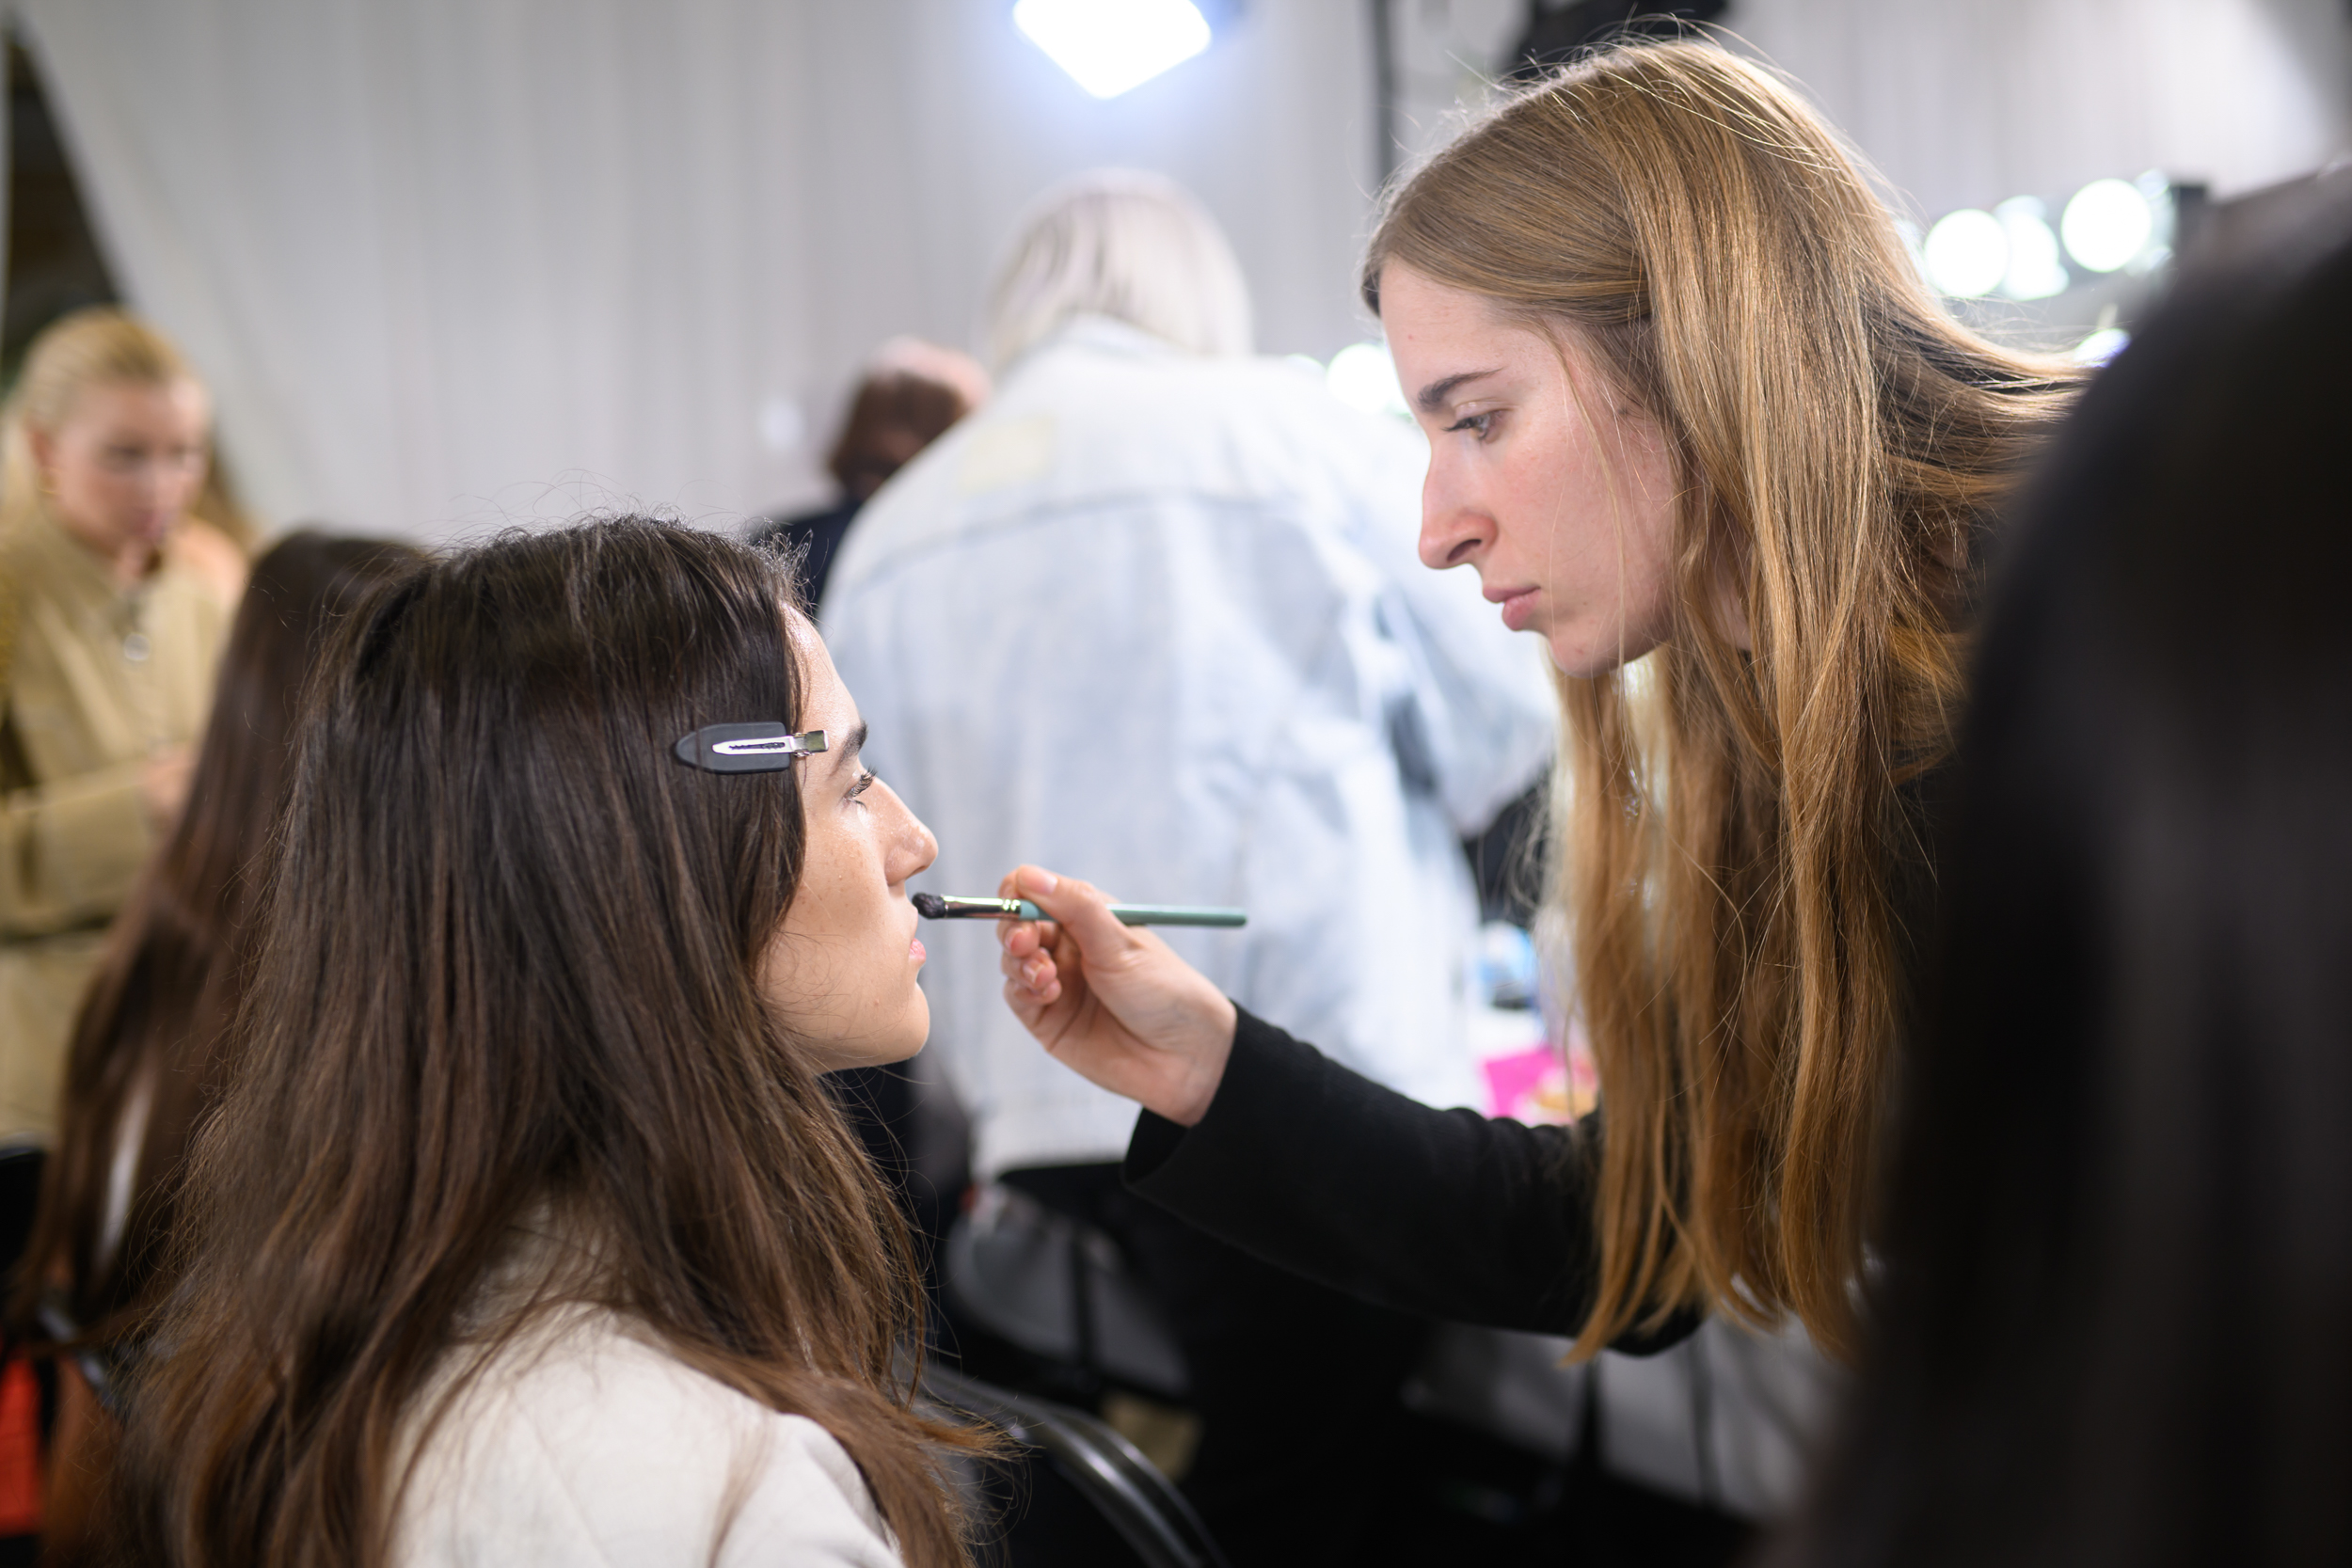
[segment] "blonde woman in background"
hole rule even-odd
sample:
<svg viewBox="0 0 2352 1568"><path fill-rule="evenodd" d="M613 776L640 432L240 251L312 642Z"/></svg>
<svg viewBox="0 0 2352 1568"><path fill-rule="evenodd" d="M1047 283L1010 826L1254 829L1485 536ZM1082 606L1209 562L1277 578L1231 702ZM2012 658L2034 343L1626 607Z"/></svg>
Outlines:
<svg viewBox="0 0 2352 1568"><path fill-rule="evenodd" d="M0 1148L45 1147L54 1130L61 1068L73 1014L102 950L106 927L151 848L179 815L244 571L243 525L212 476L210 397L184 359L155 329L121 311L98 308L63 318L36 339L0 420Z"/></svg>

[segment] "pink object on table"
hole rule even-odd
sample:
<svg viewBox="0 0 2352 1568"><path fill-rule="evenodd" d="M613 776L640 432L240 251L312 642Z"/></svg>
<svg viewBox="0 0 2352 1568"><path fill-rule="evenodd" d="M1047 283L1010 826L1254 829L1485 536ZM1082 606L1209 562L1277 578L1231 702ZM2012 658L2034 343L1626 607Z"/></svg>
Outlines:
<svg viewBox="0 0 2352 1568"><path fill-rule="evenodd" d="M1597 1096L1597 1077L1589 1053L1576 1049L1582 1041L1575 1040L1567 1053L1549 1041L1541 1041L1527 1049L1487 1058L1480 1063L1487 1086L1486 1115L1534 1123L1563 1124L1589 1112Z"/></svg>

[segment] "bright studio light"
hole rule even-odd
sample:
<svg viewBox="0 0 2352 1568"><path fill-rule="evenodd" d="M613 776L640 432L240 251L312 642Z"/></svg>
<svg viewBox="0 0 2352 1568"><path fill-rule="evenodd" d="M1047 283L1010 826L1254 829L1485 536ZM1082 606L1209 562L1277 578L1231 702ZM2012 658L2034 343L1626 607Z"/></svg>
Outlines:
<svg viewBox="0 0 2352 1568"><path fill-rule="evenodd" d="M2010 241L2001 220L1979 209L1963 209L1945 215L1929 230L1922 248L1927 276L1931 286L1947 296L1975 297L1988 293L2001 284L2010 267Z"/></svg>
<svg viewBox="0 0 2352 1568"><path fill-rule="evenodd" d="M1391 355L1382 344L1361 341L1342 349L1332 359L1326 373L1327 389L1343 404L1362 411L1405 417L1409 414Z"/></svg>
<svg viewBox="0 0 2352 1568"><path fill-rule="evenodd" d="M2034 197L2017 197L2002 202L1994 211L2003 229L2008 249L2008 260L2000 291L2009 297L2020 301L2045 298L2063 293L2072 281L2059 258L2059 241L2046 221L2046 208Z"/></svg>
<svg viewBox="0 0 2352 1568"><path fill-rule="evenodd" d="M2064 209L2059 228L2068 252L2085 268L2103 273L2121 269L2138 256L2153 235L2155 216L2148 198L2131 182L2112 178L2094 181L2077 192Z"/></svg>
<svg viewBox="0 0 2352 1568"><path fill-rule="evenodd" d="M2076 346L2071 355L2076 363L2090 367L2103 366L2122 351L2130 341L2129 333L2119 327L2106 326L2092 332Z"/></svg>
<svg viewBox="0 0 2352 1568"><path fill-rule="evenodd" d="M1013 9L1013 20L1023 33L1090 94L1101 99L1116 97L1205 50L1213 37L1208 23L1191 0L1020 0Z"/></svg>

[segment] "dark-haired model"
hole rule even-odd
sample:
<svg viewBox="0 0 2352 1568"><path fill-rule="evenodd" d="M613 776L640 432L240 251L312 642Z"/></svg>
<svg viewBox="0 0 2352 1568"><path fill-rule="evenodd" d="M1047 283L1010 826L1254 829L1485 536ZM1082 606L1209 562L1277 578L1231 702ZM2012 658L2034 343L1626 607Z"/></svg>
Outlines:
<svg viewBox="0 0 2352 1568"><path fill-rule="evenodd" d="M119 1513L136 1559L197 1566L587 1561L957 1566L967 1557L935 1445L970 1442L911 1406L917 1290L898 1213L819 1080L827 1069L913 1055L929 1027L906 879L933 858L930 834L860 763L860 715L772 559L706 532L625 518L501 540L436 563L369 601L329 649L302 733L226 1100L199 1140L183 1202L189 1262L130 1386ZM690 766L677 744L709 726L744 723L803 736L755 770Z"/></svg>

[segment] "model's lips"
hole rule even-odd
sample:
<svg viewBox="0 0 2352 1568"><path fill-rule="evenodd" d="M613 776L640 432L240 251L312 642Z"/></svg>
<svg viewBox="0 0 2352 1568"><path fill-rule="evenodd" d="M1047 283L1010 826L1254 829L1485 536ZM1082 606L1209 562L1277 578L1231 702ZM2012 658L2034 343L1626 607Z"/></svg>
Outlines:
<svg viewBox="0 0 2352 1568"><path fill-rule="evenodd" d="M918 966L927 960L927 951L919 938L911 939L909 953L910 960Z"/></svg>
<svg viewBox="0 0 2352 1568"><path fill-rule="evenodd" d="M1534 614L1536 595L1541 591L1537 586L1509 587L1489 585L1483 590L1484 598L1502 606L1502 618L1508 628L1517 631L1526 629Z"/></svg>

